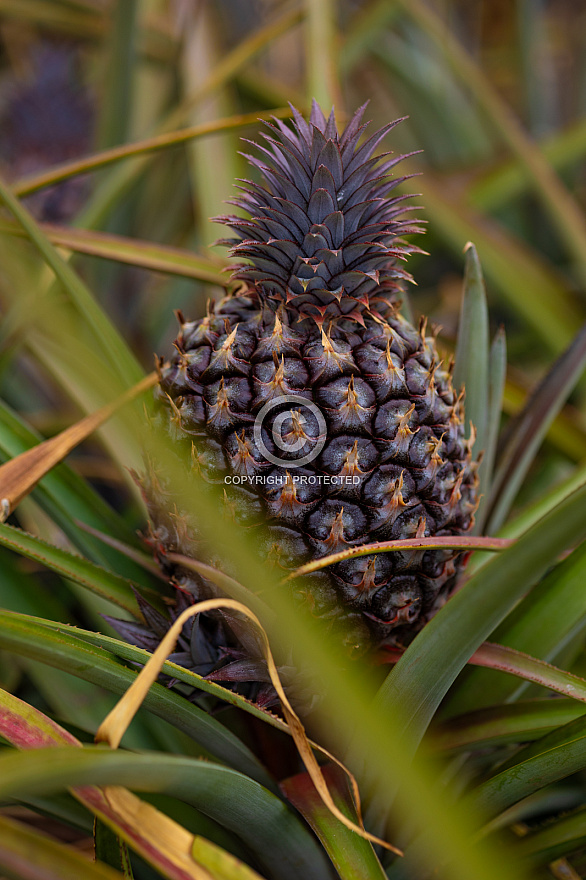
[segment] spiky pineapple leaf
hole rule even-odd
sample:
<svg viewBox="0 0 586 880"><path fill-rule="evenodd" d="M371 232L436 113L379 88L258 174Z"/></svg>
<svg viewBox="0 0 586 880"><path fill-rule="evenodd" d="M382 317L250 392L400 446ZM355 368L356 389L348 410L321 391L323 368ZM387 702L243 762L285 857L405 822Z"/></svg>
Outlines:
<svg viewBox="0 0 586 880"><path fill-rule="evenodd" d="M95 594L104 598L137 617L138 607L132 588L132 583L126 579L97 565L89 560L46 542L15 527L0 522L0 545L17 552L44 565L61 575L74 581ZM156 602L159 598L153 590L152 600Z"/></svg>
<svg viewBox="0 0 586 880"><path fill-rule="evenodd" d="M443 723L437 724L430 730L430 745L433 750L453 752L458 751L468 751L501 745L518 743L537 739L563 725L586 714L586 708L570 698L529 700L510 704L496 705L457 716Z"/></svg>
<svg viewBox="0 0 586 880"><path fill-rule="evenodd" d="M582 716L558 728L520 750L491 776L471 791L465 800L479 808L488 816L495 816L517 802L544 787L586 768L586 716Z"/></svg>
<svg viewBox="0 0 586 880"><path fill-rule="evenodd" d="M244 842L270 877L295 880L302 876L312 880L330 880L331 874L327 860L310 833L293 810L279 798L245 775L206 760L149 752L133 752L104 750L102 746L85 746L81 748L66 745L51 751L50 760L45 749L0 755L0 797L47 794L69 788L84 788L88 786L123 786L134 791L159 792L184 800L228 829Z"/></svg>
<svg viewBox="0 0 586 880"><path fill-rule="evenodd" d="M386 876L371 844L367 841L359 838L337 820L325 806L307 772L284 780L279 786L287 798L305 818L324 846L342 880L362 880L366 877L370 880L386 880ZM330 764L323 768L324 777L337 805L353 823L359 822L347 783L347 779L336 766Z"/></svg>
<svg viewBox="0 0 586 880"><path fill-rule="evenodd" d="M586 593L584 589L586 574L586 541L554 568L519 604L493 635L493 640L510 647L548 662L555 660L556 656L575 635L586 628ZM526 689L526 683L503 676L496 676L484 670L469 670L447 701L443 713L447 715L519 698Z"/></svg>
<svg viewBox="0 0 586 880"><path fill-rule="evenodd" d="M487 424L484 447L484 454L480 468L480 501L475 517L475 532L482 533L485 519L488 512L488 495L492 480L501 420L501 415L506 378L507 357L506 352L506 335L502 326L496 333L491 346L489 356Z"/></svg>
<svg viewBox="0 0 586 880"><path fill-rule="evenodd" d="M512 609L517 601L544 573L559 553L586 536L586 487L575 493L519 539L517 543L492 560L472 577L435 616L411 644L385 681L378 694L376 702L386 712L399 715L404 732L404 757L412 755L445 694L472 654ZM450 651L444 650L447 631L450 639ZM390 797L386 791L385 802Z"/></svg>
<svg viewBox="0 0 586 880"><path fill-rule="evenodd" d="M503 524L523 480L551 423L583 373L586 362L586 325L578 333L570 346L557 360L528 400L521 413L517 416L499 460L488 504L487 532L496 532Z"/></svg>
<svg viewBox="0 0 586 880"><path fill-rule="evenodd" d="M60 631L52 631L35 623L25 616L0 610L0 647L8 651L34 659L65 671L117 694L123 694L136 678L137 673L125 666L106 651ZM217 720L182 697L157 683L151 689L144 702L144 707L187 734L200 746L202 753L211 755L255 779L270 789L274 788L272 781L258 760L240 740Z"/></svg>
<svg viewBox="0 0 586 880"><path fill-rule="evenodd" d="M224 286L227 280L222 271L222 264L220 260L216 260L185 250L156 243L98 231L70 228L40 223L40 227L52 244L80 253L91 255L155 271L204 281ZM0 225L0 233L21 237L24 233L18 225L4 220Z"/></svg>
<svg viewBox="0 0 586 880"><path fill-rule="evenodd" d="M0 815L0 868L5 877L26 877L26 880L52 880L57 876L62 880L78 880L82 877L92 880L123 880L129 876L118 871L100 861L92 862L83 854L72 847L58 842L22 823Z"/></svg>
<svg viewBox="0 0 586 880"><path fill-rule="evenodd" d="M470 436L470 425L473 424L476 430L475 454L486 449L489 401L489 361L488 308L482 270L476 249L472 242L468 242L465 249L465 265L464 286L460 314L453 380L456 388L466 388L465 406L466 428Z"/></svg>
<svg viewBox="0 0 586 880"><path fill-rule="evenodd" d="M32 215L15 197L7 186L0 179L0 199L24 230L29 238L50 268L68 296L93 331L112 367L131 384L137 384L145 375L133 354L112 323L94 299L91 293L81 279L72 269L49 241Z"/></svg>
<svg viewBox="0 0 586 880"><path fill-rule="evenodd" d="M519 841L517 848L521 855L533 863L545 864L563 856L568 855L586 846L586 807L582 807L569 814L557 818L530 832Z"/></svg>

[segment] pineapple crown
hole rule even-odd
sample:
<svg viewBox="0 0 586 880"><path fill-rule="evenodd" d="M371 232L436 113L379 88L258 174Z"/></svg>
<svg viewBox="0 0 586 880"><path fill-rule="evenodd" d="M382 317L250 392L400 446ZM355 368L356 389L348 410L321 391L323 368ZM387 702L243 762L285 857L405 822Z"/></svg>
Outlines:
<svg viewBox="0 0 586 880"><path fill-rule="evenodd" d="M368 123L361 124L366 104L359 108L340 135L333 110L327 120L318 104L314 101L308 123L294 107L292 129L277 119L264 123L270 132L262 134L268 146L252 143L268 157L262 160L244 153L250 163L260 169L267 187L246 179L241 181L242 196L228 203L247 211L249 219L231 215L214 218L234 230L237 237L218 241L230 247L231 256L247 260L232 267L232 278L246 282L249 294L254 291L261 299L280 302L300 316L313 318L318 324L344 317L363 322L364 311L376 315L376 302L384 302L387 308L396 296L401 281L413 279L398 263L420 248L406 243L399 236L424 231L400 216L406 210L402 202L410 196L389 196L389 192L408 177L390 178L390 172L406 155L393 156L388 152L372 157L379 142L401 119L389 123L359 146L358 142Z"/></svg>

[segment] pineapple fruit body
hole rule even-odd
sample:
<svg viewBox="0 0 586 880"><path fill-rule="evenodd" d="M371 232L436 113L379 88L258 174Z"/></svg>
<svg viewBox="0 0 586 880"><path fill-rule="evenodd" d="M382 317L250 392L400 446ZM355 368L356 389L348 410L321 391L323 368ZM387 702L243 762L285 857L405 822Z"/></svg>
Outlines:
<svg viewBox="0 0 586 880"><path fill-rule="evenodd" d="M333 114L327 120L315 104L308 123L296 112L292 127L278 121L268 126L263 161L248 157L261 170L266 186L246 180L236 204L250 215L219 218L237 235L227 241L237 262L232 276L241 282L241 290L210 308L203 319L182 323L172 360L161 368L159 396L176 442L190 445L193 469L209 481L222 483L234 517L254 534L263 557L286 573L305 563L366 542L464 533L472 526L476 502L476 468L464 430L462 398L456 394L423 323L416 329L400 315L397 303L402 281L409 278L401 263L413 248L399 236L421 230L404 218L403 197L388 196L400 179L388 176L401 157L371 156L391 124L360 145L362 108L339 135ZM453 591L462 558L456 550L444 549L379 553L347 560L296 580L294 588L314 614L332 622L351 652L361 653L374 645L407 643ZM152 479L145 489L153 522L153 539L164 565L166 551L198 552L192 527L165 510ZM210 584L167 564L170 573L200 599L210 593Z"/></svg>

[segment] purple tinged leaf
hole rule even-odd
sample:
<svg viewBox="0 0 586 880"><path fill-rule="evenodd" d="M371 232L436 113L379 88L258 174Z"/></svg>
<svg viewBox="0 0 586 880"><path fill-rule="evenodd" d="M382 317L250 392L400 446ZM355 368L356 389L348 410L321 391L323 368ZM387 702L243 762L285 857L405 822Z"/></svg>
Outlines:
<svg viewBox="0 0 586 880"><path fill-rule="evenodd" d="M342 186L344 182L344 172L340 152L338 147L334 140L328 140L321 152L317 161L318 166L324 165L329 171L333 178L335 191L332 194L335 199L335 194Z"/></svg>
<svg viewBox="0 0 586 880"><path fill-rule="evenodd" d="M332 107L331 111L326 124L325 130L325 134L326 138L331 139L337 139L338 135L337 125L336 122L334 108Z"/></svg>
<svg viewBox="0 0 586 880"><path fill-rule="evenodd" d="M311 144L312 132L310 127L301 114L292 104L288 104L291 108L295 122L297 128L306 142L308 146Z"/></svg>
<svg viewBox="0 0 586 880"><path fill-rule="evenodd" d="M286 218L290 217L303 235L308 231L310 225L306 211L302 210L297 204L289 200L278 197L274 200L282 205L283 213Z"/></svg>
<svg viewBox="0 0 586 880"><path fill-rule="evenodd" d="M270 677L268 673L266 662L262 660L247 660L237 660L205 676L209 680L215 681L236 682L248 682L252 681L265 682L270 682Z"/></svg>
<svg viewBox="0 0 586 880"><path fill-rule="evenodd" d="M313 177L311 185L312 192L315 192L320 189L326 190L330 195L335 205L337 193L333 177L328 168L322 164L318 168Z"/></svg>
<svg viewBox="0 0 586 880"><path fill-rule="evenodd" d="M263 225L269 234L269 238L282 241L285 240L291 240L292 234L295 231L286 226L273 217L269 218L264 218L258 224Z"/></svg>
<svg viewBox="0 0 586 880"><path fill-rule="evenodd" d="M290 237L297 237L301 241L308 227L307 217L303 211L301 214L305 223L301 228L295 220L292 212L288 213L278 210L277 207L267 208L267 217L263 219L263 223L273 219L286 229L290 231ZM285 200L274 200L281 203ZM279 207L285 207L282 203ZM285 202L285 205L291 204Z"/></svg>
<svg viewBox="0 0 586 880"><path fill-rule="evenodd" d="M370 158L375 149L382 139L399 123L405 119L403 118L392 121L372 135L356 152L346 167L346 176L350 175L356 168Z"/></svg>
<svg viewBox="0 0 586 880"><path fill-rule="evenodd" d="M316 127L320 132L325 133L327 123L323 112L317 101L313 98L310 114L310 123Z"/></svg>
<svg viewBox="0 0 586 880"><path fill-rule="evenodd" d="M257 259L257 255L263 255L288 272L290 271L292 264L298 253L299 247L297 243L280 241L276 244L255 244L245 250L240 250L239 253L247 255L254 259L256 265L260 265ZM289 245L289 252L287 252L287 245Z"/></svg>
<svg viewBox="0 0 586 880"><path fill-rule="evenodd" d="M313 194L307 208L307 213L312 223L320 223L331 213L335 210L336 206L331 196L326 190L320 189Z"/></svg>
<svg viewBox="0 0 586 880"><path fill-rule="evenodd" d="M310 158L310 165L311 169L316 169L320 155L326 144L326 140L322 132L318 129L314 127L312 130L312 136Z"/></svg>
<svg viewBox="0 0 586 880"><path fill-rule="evenodd" d="M271 171L265 170L264 175L275 195L283 197L299 206L304 211L308 202L300 190L290 181L275 171Z"/></svg>
<svg viewBox="0 0 586 880"><path fill-rule="evenodd" d="M160 639L155 636L151 633L142 625L129 621L119 619L106 615L102 615L104 620L128 643L144 649L152 653L158 646Z"/></svg>
<svg viewBox="0 0 586 880"><path fill-rule="evenodd" d="M344 262L341 250L332 250L323 248L316 251L315 256L322 261L327 269L327 276L323 277L331 277L340 273L344 267Z"/></svg>
<svg viewBox="0 0 586 880"><path fill-rule="evenodd" d="M330 230L332 237L332 243L335 248L339 248L343 244L344 236L345 222L343 213L340 211L335 211L325 217L323 223Z"/></svg>
<svg viewBox="0 0 586 880"><path fill-rule="evenodd" d="M153 634L161 638L167 633L170 623L164 616L145 600L137 590L133 589L139 608L145 620L146 625Z"/></svg>
<svg viewBox="0 0 586 880"><path fill-rule="evenodd" d="M307 157L302 154L299 149L289 142L285 143L281 143L269 135L263 133L263 136L269 144L271 144L273 150L278 151L287 161L295 169L294 176L303 176L310 180L311 173L307 159Z"/></svg>
<svg viewBox="0 0 586 880"><path fill-rule="evenodd" d="M340 138L339 144L342 150L342 156L347 151L352 152L361 132L370 123L361 124L364 113L369 102L368 101L356 110Z"/></svg>
<svg viewBox="0 0 586 880"><path fill-rule="evenodd" d="M351 208L344 211L344 218L346 233L348 236L358 230L361 225L363 216L369 207L371 203L367 202L363 202L355 205Z"/></svg>

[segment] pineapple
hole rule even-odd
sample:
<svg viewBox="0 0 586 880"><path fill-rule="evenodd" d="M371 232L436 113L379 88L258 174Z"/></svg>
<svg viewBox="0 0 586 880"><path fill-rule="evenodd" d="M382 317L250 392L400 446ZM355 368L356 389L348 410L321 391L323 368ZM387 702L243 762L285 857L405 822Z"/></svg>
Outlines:
<svg viewBox="0 0 586 880"><path fill-rule="evenodd" d="M194 468L208 481L223 483L232 514L249 529L260 523L258 543L263 556L285 573L309 561L367 542L438 535L460 535L472 527L476 505L476 467L464 429L462 396L454 391L450 375L442 366L424 321L416 330L399 313L401 283L410 277L401 265L413 248L400 237L421 230L404 218L403 196L388 196L402 179L388 175L402 157L373 156L375 148L396 123L390 123L361 144L363 106L339 134L333 112L327 120L315 102L308 123L295 110L292 127L279 121L268 123L262 160L248 156L264 177L265 186L246 179L234 204L248 213L249 219L231 215L217 218L236 234L225 241L236 261L232 277L242 285L237 293L210 307L205 318L188 322L183 319L170 365L161 363L159 395L175 442L189 444ZM455 550L385 552L348 560L296 580L295 588L314 614L331 621L353 655L382 644L405 644L422 628L453 590L463 557ZM165 561L168 550L197 555L197 534L178 512L166 509L156 477L151 474L144 487L152 521L151 541L163 565L180 588L182 606L189 594L201 600L215 591L212 585ZM233 679L244 673L245 660L216 616L186 634L179 661L205 672L218 665L219 652L233 661Z"/></svg>

